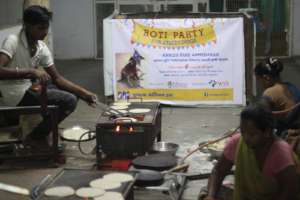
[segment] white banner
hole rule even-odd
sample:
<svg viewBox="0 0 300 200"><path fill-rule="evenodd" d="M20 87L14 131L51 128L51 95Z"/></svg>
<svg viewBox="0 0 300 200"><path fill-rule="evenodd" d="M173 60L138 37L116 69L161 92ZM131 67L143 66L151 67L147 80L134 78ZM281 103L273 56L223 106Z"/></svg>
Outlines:
<svg viewBox="0 0 300 200"><path fill-rule="evenodd" d="M177 104L185 104L238 105L244 104L245 100L245 66L244 43L243 18L213 18L205 19L201 18L177 19L111 19L112 48L114 92L116 99L124 98L128 97L141 98L145 100L157 100L164 103Z"/></svg>

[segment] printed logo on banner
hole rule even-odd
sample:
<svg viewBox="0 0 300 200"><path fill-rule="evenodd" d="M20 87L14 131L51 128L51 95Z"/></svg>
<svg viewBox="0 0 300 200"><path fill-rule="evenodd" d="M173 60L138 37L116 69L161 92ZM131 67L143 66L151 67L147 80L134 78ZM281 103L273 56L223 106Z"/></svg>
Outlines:
<svg viewBox="0 0 300 200"><path fill-rule="evenodd" d="M215 87L228 87L229 85L229 81L225 80L227 81L222 81L210 80L208 83L210 86L214 88Z"/></svg>

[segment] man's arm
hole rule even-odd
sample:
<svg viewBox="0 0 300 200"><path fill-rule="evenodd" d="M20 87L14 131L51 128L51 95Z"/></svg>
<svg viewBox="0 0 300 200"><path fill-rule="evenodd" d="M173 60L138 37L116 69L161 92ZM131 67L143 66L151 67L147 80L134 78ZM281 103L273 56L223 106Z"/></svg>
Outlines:
<svg viewBox="0 0 300 200"><path fill-rule="evenodd" d="M299 176L296 172L296 167L294 166L289 166L285 168L285 169L278 173L278 174L276 177L278 181L279 191L278 195L275 196L277 196L276 200L295 200L297 199L297 195L299 195Z"/></svg>
<svg viewBox="0 0 300 200"><path fill-rule="evenodd" d="M234 164L223 155L225 154L223 154L213 169L210 177L208 183L208 194L206 198L204 199L215 199L220 189L225 176L229 174L231 169L233 165Z"/></svg>
<svg viewBox="0 0 300 200"><path fill-rule="evenodd" d="M41 82L45 82L50 79L50 77L47 73L42 70L34 69L26 69L18 68L18 66L12 69L10 68L5 68L4 66L8 65L9 61L10 63L10 57L5 54L0 52L0 79L17 79L32 78L36 78L40 80Z"/></svg>
<svg viewBox="0 0 300 200"><path fill-rule="evenodd" d="M54 84L56 84L59 88L70 92L78 96L89 104L94 104L97 97L95 94L76 84L64 78L57 70L55 66L56 65L53 65L43 69L47 70L46 71L50 76Z"/></svg>

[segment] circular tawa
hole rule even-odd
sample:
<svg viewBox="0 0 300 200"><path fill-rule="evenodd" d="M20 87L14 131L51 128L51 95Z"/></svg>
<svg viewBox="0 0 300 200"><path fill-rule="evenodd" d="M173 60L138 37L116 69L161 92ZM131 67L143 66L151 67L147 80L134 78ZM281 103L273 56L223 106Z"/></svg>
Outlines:
<svg viewBox="0 0 300 200"><path fill-rule="evenodd" d="M158 171L143 169L136 169L132 171L134 171L138 172L138 175L136 180L134 184L137 186L145 187L146 186L157 186L162 184L164 180L164 178L162 174Z"/></svg>
<svg viewBox="0 0 300 200"><path fill-rule="evenodd" d="M121 193L115 192L107 192L102 196L94 198L94 200L124 200L124 198Z"/></svg>
<svg viewBox="0 0 300 200"><path fill-rule="evenodd" d="M73 195L75 193L74 189L68 186L56 186L58 187L53 187L46 189L44 193L46 196L53 197L65 197Z"/></svg>
<svg viewBox="0 0 300 200"><path fill-rule="evenodd" d="M121 185L122 184L118 181L115 181L101 178L93 180L89 183L91 187L95 188L99 188L105 190L115 189L120 187Z"/></svg>
<svg viewBox="0 0 300 200"><path fill-rule="evenodd" d="M146 113L151 111L151 109L145 108L136 108L134 109L130 109L129 111L130 113L139 114Z"/></svg>
<svg viewBox="0 0 300 200"><path fill-rule="evenodd" d="M83 187L76 190L76 195L79 197L87 198L92 197L90 198L97 197L103 195L104 195L105 191L103 189L95 188L87 187Z"/></svg>
<svg viewBox="0 0 300 200"><path fill-rule="evenodd" d="M131 181L133 180L133 176L129 174L121 173L109 173L111 174L107 174L103 176L103 179L111 181L120 182L120 183L125 182Z"/></svg>
<svg viewBox="0 0 300 200"><path fill-rule="evenodd" d="M133 164L135 168L142 169L159 170L157 171L163 170L167 170L177 165L177 161L176 157L170 154L166 153L159 153L155 154L151 154L146 156L140 156L132 160L132 165Z"/></svg>

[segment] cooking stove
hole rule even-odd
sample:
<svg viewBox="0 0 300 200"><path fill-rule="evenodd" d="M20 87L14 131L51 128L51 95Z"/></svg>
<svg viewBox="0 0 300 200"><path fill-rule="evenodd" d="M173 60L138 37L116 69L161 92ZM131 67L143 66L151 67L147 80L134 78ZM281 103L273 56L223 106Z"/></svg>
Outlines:
<svg viewBox="0 0 300 200"><path fill-rule="evenodd" d="M99 118L96 125L96 154L98 167L106 166L112 163L110 161L123 160L123 165L127 159L128 161L128 167L131 159L141 155L143 155L150 151L155 140L160 141L161 139L161 110L159 102L132 102L128 107L127 112L121 118L117 118L113 113L109 112L109 108L102 113ZM151 111L144 113L129 113L130 109L148 109Z"/></svg>

